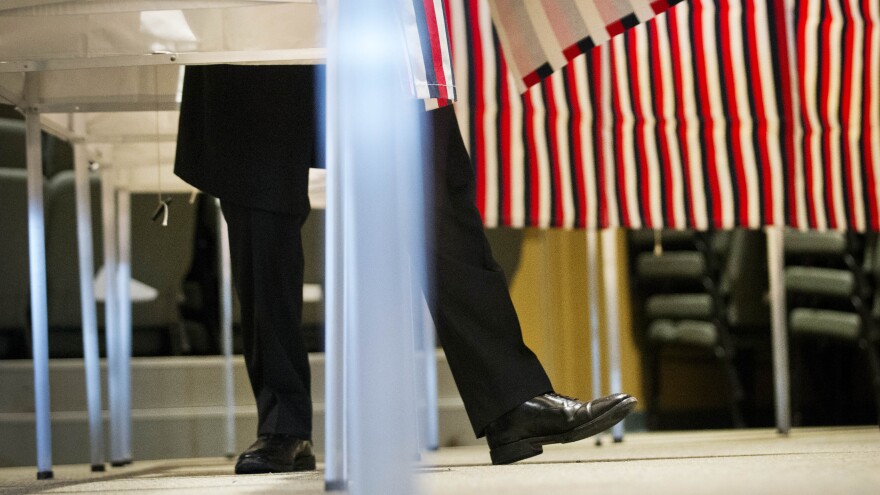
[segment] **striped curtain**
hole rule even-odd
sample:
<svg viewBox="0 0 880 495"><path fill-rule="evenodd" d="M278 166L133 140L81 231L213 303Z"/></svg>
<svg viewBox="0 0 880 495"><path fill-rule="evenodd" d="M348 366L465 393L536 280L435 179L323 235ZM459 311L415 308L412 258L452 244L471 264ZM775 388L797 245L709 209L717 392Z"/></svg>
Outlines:
<svg viewBox="0 0 880 495"><path fill-rule="evenodd" d="M880 176L880 126L878 16L877 0L691 0L588 51L521 95L522 83L501 52L490 6L483 2L451 2L453 57L459 92L458 115L477 170L479 207L488 226L725 228L785 224L801 228L878 229L876 177Z"/></svg>
<svg viewBox="0 0 880 495"><path fill-rule="evenodd" d="M579 55L586 52L628 29L648 20L682 0L547 0L533 1L511 0L489 0L495 27L508 56L508 67L522 90L539 82Z"/></svg>
<svg viewBox="0 0 880 495"><path fill-rule="evenodd" d="M793 225L817 229L833 229L880 230L878 214L878 180L880 176L880 0L803 0L795 2L790 14L790 23L794 30L792 55L797 76L797 91L792 96L799 118L793 161L795 191L790 200L797 213L790 221Z"/></svg>

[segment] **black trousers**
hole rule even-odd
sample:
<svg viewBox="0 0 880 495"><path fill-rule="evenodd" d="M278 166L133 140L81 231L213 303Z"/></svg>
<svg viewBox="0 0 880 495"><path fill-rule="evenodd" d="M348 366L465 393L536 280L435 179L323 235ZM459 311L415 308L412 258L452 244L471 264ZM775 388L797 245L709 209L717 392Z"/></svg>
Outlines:
<svg viewBox="0 0 880 495"><path fill-rule="evenodd" d="M301 332L304 263L300 230L307 214L295 215L245 207L221 200L221 207L228 226L233 280L240 302L243 349L246 367L258 410L258 434L288 434L310 440L312 428L312 407L308 355Z"/></svg>
<svg viewBox="0 0 880 495"><path fill-rule="evenodd" d="M487 424L530 398L553 389L548 378L533 352L524 344L519 322L509 294L506 278L491 253L475 203L475 175L450 106L429 112L431 173L428 211L430 227L429 262L431 285L427 292L438 335L476 435L481 437ZM303 271L302 249L299 230L308 213L283 214L239 206L220 200L228 223L234 279L241 304L245 359L259 414L258 433L283 433L311 439L311 406L308 361L300 330Z"/></svg>

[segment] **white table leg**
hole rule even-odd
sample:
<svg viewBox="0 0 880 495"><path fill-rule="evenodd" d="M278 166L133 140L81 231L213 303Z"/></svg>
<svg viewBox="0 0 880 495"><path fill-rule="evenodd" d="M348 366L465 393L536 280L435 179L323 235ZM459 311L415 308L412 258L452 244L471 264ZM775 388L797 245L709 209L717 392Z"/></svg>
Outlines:
<svg viewBox="0 0 880 495"><path fill-rule="evenodd" d="M601 363L601 349L599 317L599 282L600 276L598 262L598 232L594 229L587 229L585 232L587 244L587 262L588 296L589 300L588 309L590 317L591 361L592 397L597 398L602 396ZM601 435L597 435L596 444L601 446Z"/></svg>
<svg viewBox="0 0 880 495"><path fill-rule="evenodd" d="M435 334L435 327L426 302L423 296L421 287L413 287L414 299L413 303L414 325L417 332L421 332L416 349L417 354L420 358L417 363L421 379L416 392L421 394L423 398L423 406L419 412L422 422L423 448L427 450L439 450L439 415L437 373L437 360Z"/></svg>
<svg viewBox="0 0 880 495"><path fill-rule="evenodd" d="M124 421L123 400L121 387L124 372L120 368L122 363L119 353L120 328L118 294L115 284L118 269L117 242L117 214L114 170L105 166L101 171L103 239L104 255L105 293L105 329L108 394L110 421L110 460L112 466L121 466L126 464L124 439L122 435L122 425Z"/></svg>
<svg viewBox="0 0 880 495"><path fill-rule="evenodd" d="M89 167L82 145L74 144L75 190L76 195L77 233L79 261L83 348L89 425L91 470L97 472L105 470L105 461L101 392L100 362L95 289L94 284L94 249L92 236L93 232ZM74 133L83 132L81 115L74 115Z"/></svg>
<svg viewBox="0 0 880 495"><path fill-rule="evenodd" d="M26 145L27 161L29 264L31 291L31 323L34 381L38 479L49 479L53 478L52 463L50 406L48 354L47 289L45 245L44 184L42 166L41 129L39 111L28 108L25 112L26 128ZM34 80L28 77L25 84Z"/></svg>
<svg viewBox="0 0 880 495"><path fill-rule="evenodd" d="M769 279L771 303L771 316L772 350L776 420L777 430L783 434L787 434L791 427L790 385L787 326L786 316L787 312L784 278L784 260L783 227L776 226L766 228Z"/></svg>
<svg viewBox="0 0 880 495"><path fill-rule="evenodd" d="M344 249L343 214L344 202L341 167L339 162L342 146L339 136L339 124L340 116L335 95L339 92L338 65L329 60L326 69L325 100L326 116L325 127L327 172L326 176L325 251L325 471L325 491L346 491L348 480L348 438L345 421L346 389L345 377L346 349L343 327L345 312L344 288L345 280L343 275ZM328 0L328 32L338 31L338 0Z"/></svg>
<svg viewBox="0 0 880 495"><path fill-rule="evenodd" d="M606 310L610 383L611 393L621 392L622 386L620 359L620 323L619 314L620 310L618 294L619 290L618 277L618 256L617 229L606 229L601 232ZM612 434L615 442L622 442L624 433L624 425L622 421L613 427Z"/></svg>
<svg viewBox="0 0 880 495"><path fill-rule="evenodd" d="M220 266L220 281L219 285L220 309L221 313L220 318L222 341L222 349L224 357L224 377L226 401L226 454L227 458L233 458L236 453L235 411L234 394L232 314L232 289L231 258L227 224L219 206L219 201L215 200L217 205L218 239Z"/></svg>
<svg viewBox="0 0 880 495"><path fill-rule="evenodd" d="M132 418L131 413L131 365L132 343L132 304L130 292L131 272L131 192L126 188L119 188L117 192L118 254L118 264L116 274L116 285L119 323L118 358L120 405L120 451L122 461L127 464L133 461L131 439ZM122 183L128 183L124 178Z"/></svg>
<svg viewBox="0 0 880 495"><path fill-rule="evenodd" d="M414 364L412 316L407 312L413 285L410 268L424 266L424 237L416 234L416 226L424 223L421 175L417 105L402 93L399 78L404 60L396 60L401 42L396 18L387 13L400 6L391 0L340 0L337 19L328 36L328 64L332 66L329 98L337 101L339 115L332 116L339 128L338 140L344 147L328 146L340 150L336 160L328 162L331 172L341 172L344 215L342 215L344 288L345 376L345 417L350 448L347 462L350 494L416 494L411 466L417 451L417 422L412 375Z"/></svg>

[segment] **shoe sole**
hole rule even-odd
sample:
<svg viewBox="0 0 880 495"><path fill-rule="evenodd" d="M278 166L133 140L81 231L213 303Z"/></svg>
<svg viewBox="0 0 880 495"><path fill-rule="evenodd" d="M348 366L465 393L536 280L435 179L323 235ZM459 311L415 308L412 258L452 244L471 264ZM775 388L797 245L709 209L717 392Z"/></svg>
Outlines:
<svg viewBox="0 0 880 495"><path fill-rule="evenodd" d="M235 467L235 474L262 474L291 472L308 471L312 471L316 469L316 457L312 455L310 456L303 456L296 459L293 464L270 464L254 459L239 461Z"/></svg>
<svg viewBox="0 0 880 495"><path fill-rule="evenodd" d="M598 434L610 428L626 417L634 408L638 401L635 397L629 397L615 405L605 413L584 424L563 433L545 436L527 438L491 449L490 454L493 465L509 464L541 454L543 450L543 445L575 442Z"/></svg>

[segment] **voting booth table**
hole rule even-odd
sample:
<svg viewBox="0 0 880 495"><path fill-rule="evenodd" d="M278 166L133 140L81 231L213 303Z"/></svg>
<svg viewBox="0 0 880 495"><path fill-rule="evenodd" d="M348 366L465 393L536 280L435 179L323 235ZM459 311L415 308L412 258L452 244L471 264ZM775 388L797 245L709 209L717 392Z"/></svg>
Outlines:
<svg viewBox="0 0 880 495"><path fill-rule="evenodd" d="M325 53L319 5L308 1L30 1L5 2L0 12L0 98L16 106L26 117L29 195L28 214L39 477L51 477L44 233L40 136L42 129L70 141L75 148L78 237L80 273L94 274L88 175L90 164L101 165L102 183L106 293L111 447L110 462L123 464L131 461L130 428L130 265L129 199L132 192L154 192L159 195L158 220L169 213L161 204L161 193L193 191L172 173L182 68L185 64L244 63L322 63ZM84 276L81 282L84 354L86 366L92 469L104 468L95 294L92 277ZM231 338L231 296L227 270L225 321L227 339ZM233 433L230 401L227 434L231 443ZM231 380L227 377L227 397L231 401ZM227 357L231 352L231 342L226 342Z"/></svg>

